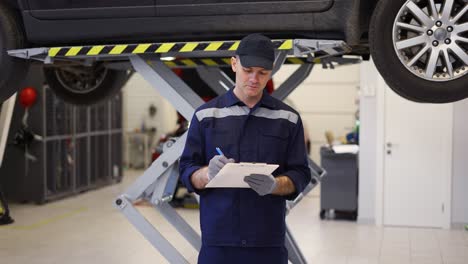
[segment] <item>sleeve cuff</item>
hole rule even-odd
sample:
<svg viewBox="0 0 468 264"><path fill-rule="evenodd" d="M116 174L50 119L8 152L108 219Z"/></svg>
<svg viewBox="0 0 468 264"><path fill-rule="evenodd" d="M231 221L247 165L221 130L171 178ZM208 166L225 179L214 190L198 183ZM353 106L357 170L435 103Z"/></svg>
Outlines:
<svg viewBox="0 0 468 264"><path fill-rule="evenodd" d="M293 183L295 187L295 192L284 197L288 200L293 200L305 189L306 185L304 181L305 180L305 176L295 171L294 171L291 170L281 174L288 177L289 177Z"/></svg>
<svg viewBox="0 0 468 264"><path fill-rule="evenodd" d="M181 178L182 182L187 189L190 193L194 192L198 194L202 191L197 189L193 186L193 185L191 181L191 177L193 173L203 167L199 166L193 166L186 170L185 171L183 175L181 175Z"/></svg>

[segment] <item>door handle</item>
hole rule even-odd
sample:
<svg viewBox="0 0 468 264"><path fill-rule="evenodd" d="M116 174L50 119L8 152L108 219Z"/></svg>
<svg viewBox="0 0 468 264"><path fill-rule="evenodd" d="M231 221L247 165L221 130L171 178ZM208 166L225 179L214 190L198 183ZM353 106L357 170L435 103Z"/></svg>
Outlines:
<svg viewBox="0 0 468 264"><path fill-rule="evenodd" d="M392 143L391 142L387 142L386 146L387 144L387 148L391 148L392 147Z"/></svg>

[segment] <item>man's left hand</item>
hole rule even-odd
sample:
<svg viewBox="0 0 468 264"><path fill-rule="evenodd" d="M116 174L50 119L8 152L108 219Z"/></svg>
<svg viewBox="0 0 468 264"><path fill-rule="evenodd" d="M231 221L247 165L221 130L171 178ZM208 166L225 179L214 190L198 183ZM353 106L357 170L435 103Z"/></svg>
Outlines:
<svg viewBox="0 0 468 264"><path fill-rule="evenodd" d="M257 174L251 174L248 176L244 176L244 181L249 184L250 187L254 190L261 196L268 195L266 194L271 194L275 189L277 185L276 179L270 174L271 175Z"/></svg>

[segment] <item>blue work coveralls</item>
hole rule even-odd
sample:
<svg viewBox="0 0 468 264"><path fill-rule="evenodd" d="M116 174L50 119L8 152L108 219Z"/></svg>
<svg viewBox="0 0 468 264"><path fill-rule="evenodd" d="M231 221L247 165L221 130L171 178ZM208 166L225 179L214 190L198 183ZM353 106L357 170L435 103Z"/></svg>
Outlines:
<svg viewBox="0 0 468 264"><path fill-rule="evenodd" d="M196 191L200 196L200 220L202 235L202 247L199 257L199 263L287 263L287 252L284 247L285 239L285 227L286 199L293 199L304 189L311 179L310 171L308 167L302 122L298 113L287 105L264 92L259 103L250 109L236 97L231 88L227 93L212 100L197 109L190 124L185 148L180 160L180 170L181 180L190 192ZM199 190L194 189L190 177L195 171L207 165L212 157L217 156L216 147L219 147L227 158L232 158L237 162L252 162L278 164L278 168L273 172L273 176L285 175L291 179L297 192L287 197L274 195L259 196L254 190L247 188L218 188Z"/></svg>

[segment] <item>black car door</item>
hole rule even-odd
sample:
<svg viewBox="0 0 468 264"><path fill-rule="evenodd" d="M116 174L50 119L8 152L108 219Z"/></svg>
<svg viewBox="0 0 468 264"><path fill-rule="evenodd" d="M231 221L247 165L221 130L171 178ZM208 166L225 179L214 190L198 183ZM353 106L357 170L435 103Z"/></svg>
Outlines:
<svg viewBox="0 0 468 264"><path fill-rule="evenodd" d="M322 12L328 10L333 4L334 0L305 0L300 1L296 0L279 0L275 1L271 0L256 0L252 1L244 0L156 0L156 14L158 17L171 16L177 17L196 16L219 16L228 15L251 14L277 14L300 13L309 13Z"/></svg>
<svg viewBox="0 0 468 264"><path fill-rule="evenodd" d="M146 17L150 17L155 16L155 0L27 0L27 5L26 9L30 11L32 16L38 19L50 20L85 19L119 18Z"/></svg>

